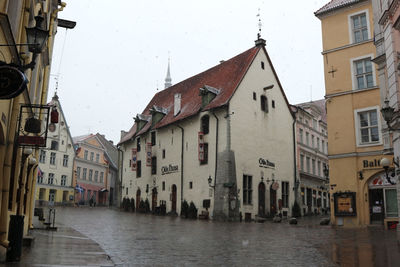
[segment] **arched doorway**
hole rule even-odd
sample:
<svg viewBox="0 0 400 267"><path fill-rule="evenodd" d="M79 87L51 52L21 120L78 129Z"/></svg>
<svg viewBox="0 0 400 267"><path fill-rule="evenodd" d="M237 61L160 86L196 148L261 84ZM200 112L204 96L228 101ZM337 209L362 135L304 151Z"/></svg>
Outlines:
<svg viewBox="0 0 400 267"><path fill-rule="evenodd" d="M140 188L138 188L136 194L136 210L140 209L139 208L141 197L141 192Z"/></svg>
<svg viewBox="0 0 400 267"><path fill-rule="evenodd" d="M258 188L258 216L265 216L265 186L263 182L260 182Z"/></svg>
<svg viewBox="0 0 400 267"><path fill-rule="evenodd" d="M172 185L171 201L172 202L171 205L171 210L172 212L176 212L176 208L177 192L177 188L175 184Z"/></svg>
<svg viewBox="0 0 400 267"><path fill-rule="evenodd" d="M273 189L273 187L274 183L273 183L270 188L270 215L273 216L276 214L277 210L277 203L276 199L277 195L276 194L276 190Z"/></svg>
<svg viewBox="0 0 400 267"><path fill-rule="evenodd" d="M157 188L153 188L152 191L152 211L154 212L157 206L157 197L158 191L157 193Z"/></svg>

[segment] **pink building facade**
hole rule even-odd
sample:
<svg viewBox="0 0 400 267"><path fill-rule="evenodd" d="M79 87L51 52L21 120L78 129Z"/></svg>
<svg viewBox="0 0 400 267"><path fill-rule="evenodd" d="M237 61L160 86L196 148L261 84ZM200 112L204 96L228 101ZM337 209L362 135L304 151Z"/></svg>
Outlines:
<svg viewBox="0 0 400 267"><path fill-rule="evenodd" d="M328 154L327 130L325 104L325 100L318 100L291 106L296 115L296 158L298 183L297 188L297 202L299 203L302 215L310 215L323 214L329 212L329 177Z"/></svg>

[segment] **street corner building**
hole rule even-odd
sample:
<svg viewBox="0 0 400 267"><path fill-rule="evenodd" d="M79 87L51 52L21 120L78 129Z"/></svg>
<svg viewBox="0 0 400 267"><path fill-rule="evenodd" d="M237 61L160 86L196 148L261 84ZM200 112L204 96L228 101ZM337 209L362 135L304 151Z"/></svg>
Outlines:
<svg viewBox="0 0 400 267"><path fill-rule="evenodd" d="M265 40L258 38L254 47L203 72L171 86L168 66L166 88L155 95L143 112L135 117L135 122L129 132L122 132L121 139L118 145L123 154L122 179L122 198L133 200L140 208L140 203L148 201L151 210L156 211L161 207L169 214L179 214L183 203L193 203L197 210L198 216L223 221L253 220L275 215L290 216L295 197L293 190L295 177L294 141L295 121L286 97L265 47Z"/></svg>
<svg viewBox="0 0 400 267"><path fill-rule="evenodd" d="M54 40L57 28L67 26L58 17L58 12L62 11L66 4L60 1L50 0L37 1L33 0L1 0L0 5L0 174L0 257L2 262L4 254L7 261L17 261L21 258L22 242L23 238L29 235L29 230L32 226L36 179L38 170L39 148L45 147L51 110L47 103L48 88ZM72 23L67 27L71 28L76 24Z"/></svg>
<svg viewBox="0 0 400 267"><path fill-rule="evenodd" d="M39 150L39 165L37 173L37 179L35 197L35 207L43 206L66 205L73 205L74 196L73 177L73 164L75 156L75 152L72 139L66 119L59 100L59 97L55 94L49 104L53 113L53 117L48 126L47 145Z"/></svg>
<svg viewBox="0 0 400 267"><path fill-rule="evenodd" d="M73 185L75 189L75 193L74 200L77 205L94 205L107 206L113 203L113 195L115 184L110 183L116 181L116 166L101 142L105 140L103 136L98 134L87 134L89 135L78 136L73 138L76 154L74 165L74 178Z"/></svg>
<svg viewBox="0 0 400 267"><path fill-rule="evenodd" d="M395 228L398 221L398 211L396 183L398 183L397 175L394 171L396 162L393 158L392 132L388 129L380 111L383 103L388 94L385 88L386 83L383 79L385 71L383 67L379 65L382 60L382 52L376 49L374 42L381 39L376 28L377 22L374 18L376 2L372 1L350 0L333 0L314 13L321 20L323 48L322 52L324 65L327 109L329 173L331 196L331 221L336 225L347 227L355 227L379 224L389 228Z"/></svg>

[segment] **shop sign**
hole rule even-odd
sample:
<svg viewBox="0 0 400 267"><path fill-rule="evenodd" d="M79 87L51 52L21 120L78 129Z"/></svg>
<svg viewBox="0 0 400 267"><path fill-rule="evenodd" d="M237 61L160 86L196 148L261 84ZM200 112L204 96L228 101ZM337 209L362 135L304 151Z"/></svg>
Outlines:
<svg viewBox="0 0 400 267"><path fill-rule="evenodd" d="M268 160L261 158L259 158L259 167L268 168L276 169L275 168L275 163L272 162Z"/></svg>
<svg viewBox="0 0 400 267"><path fill-rule="evenodd" d="M178 165L173 165L169 164L168 166L162 166L161 169L161 173L162 175L178 172L179 170Z"/></svg>
<svg viewBox="0 0 400 267"><path fill-rule="evenodd" d="M380 164L380 159L375 159L370 161L368 160L363 160L363 167L364 169L369 168L381 167Z"/></svg>
<svg viewBox="0 0 400 267"><path fill-rule="evenodd" d="M146 145L146 166L150 167L151 165L152 167L152 146L151 142L148 142Z"/></svg>
<svg viewBox="0 0 400 267"><path fill-rule="evenodd" d="M4 66L0 66L0 99L10 99L15 97L22 93L25 88L28 81L24 73L15 67L7 65L2 65Z"/></svg>
<svg viewBox="0 0 400 267"><path fill-rule="evenodd" d="M132 171L136 171L137 167L137 149L135 148L133 148L132 151L131 167L131 169Z"/></svg>
<svg viewBox="0 0 400 267"><path fill-rule="evenodd" d="M337 192L335 193L334 194L334 200L335 216L356 216L356 198L355 200L356 193L354 192Z"/></svg>

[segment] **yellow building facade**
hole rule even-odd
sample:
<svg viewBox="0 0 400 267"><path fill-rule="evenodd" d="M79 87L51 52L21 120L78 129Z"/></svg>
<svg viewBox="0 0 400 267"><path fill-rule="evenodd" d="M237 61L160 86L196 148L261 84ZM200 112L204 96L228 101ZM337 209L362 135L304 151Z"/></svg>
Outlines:
<svg viewBox="0 0 400 267"><path fill-rule="evenodd" d="M20 238L29 235L28 231L32 224L35 186L38 160L38 150L35 145L20 146L24 142L20 137L20 132L28 129L27 124L28 118L32 118L39 122L34 128L30 128L29 140L41 141L43 136L39 134L46 130L44 126L48 116L39 109L39 114L34 106L41 106L47 104L47 95L54 38L57 28L57 14L66 5L60 1L14 0L1 0L0 5L0 103L0 254L2 258L7 250L7 260L20 260ZM39 43L28 40L26 28L39 28L45 33L46 37L43 49L35 45L36 52L32 52L27 43L34 44ZM21 113L21 106L26 107L28 113ZM14 222L13 218L18 218Z"/></svg>
<svg viewBox="0 0 400 267"><path fill-rule="evenodd" d="M350 0L346 1L333 0L314 13L321 21L322 28L323 54L324 67L328 132L328 151L330 171L331 203L331 222L336 225L351 227L365 226L371 224L382 224L390 227L391 222L398 219L397 205L393 201L396 194L396 187L392 178L392 165L388 167L386 172L381 163L382 158L386 158L392 163L393 156L384 150L384 143L390 142L390 138L382 134L383 121L380 111L381 100L376 66L372 61L375 57L375 47L373 41L373 15L371 2Z"/></svg>

